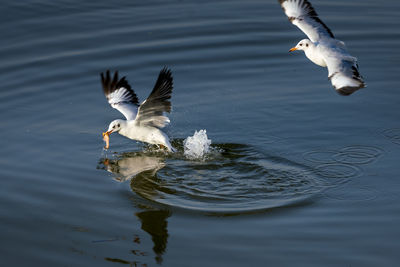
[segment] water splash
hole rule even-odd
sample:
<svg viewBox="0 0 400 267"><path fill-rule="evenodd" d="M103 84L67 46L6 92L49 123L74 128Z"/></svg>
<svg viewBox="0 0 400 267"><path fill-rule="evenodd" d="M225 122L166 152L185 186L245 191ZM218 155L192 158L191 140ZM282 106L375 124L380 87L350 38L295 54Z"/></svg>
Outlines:
<svg viewBox="0 0 400 267"><path fill-rule="evenodd" d="M206 130L198 130L200 131L195 131L194 135L186 138L183 143L184 147L184 154L186 158L191 159L203 159L206 154L210 152L210 149L211 141L208 137L206 133Z"/></svg>

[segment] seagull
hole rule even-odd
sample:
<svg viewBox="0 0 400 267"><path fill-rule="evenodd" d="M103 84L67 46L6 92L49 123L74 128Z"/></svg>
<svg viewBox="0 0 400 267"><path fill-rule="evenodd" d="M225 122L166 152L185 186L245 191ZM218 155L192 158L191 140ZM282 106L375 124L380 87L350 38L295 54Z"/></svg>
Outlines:
<svg viewBox="0 0 400 267"><path fill-rule="evenodd" d="M106 150L109 146L109 134L116 132L130 139L157 145L171 152L175 151L170 142L168 137L161 129L167 125L170 121L165 113L171 111L171 104L170 100L173 87L173 78L170 70L165 67L160 72L153 89L148 98L139 105L138 97L132 89L125 77L118 79L118 71L115 72L112 79L108 69L105 75L101 73L101 81L104 93L110 105L119 111L125 116L126 120L119 119L115 120L110 123L107 131L103 133L103 137L106 142Z"/></svg>
<svg viewBox="0 0 400 267"><path fill-rule="evenodd" d="M357 90L366 86L358 69L357 59L349 54L343 42L335 38L332 32L319 17L309 1L305 0L278 0L281 6L291 23L295 25L306 34L309 39L303 39L294 47L289 50L291 52L297 50L303 50L308 59L320 66L328 68L328 76L333 86L340 95L349 95Z"/></svg>

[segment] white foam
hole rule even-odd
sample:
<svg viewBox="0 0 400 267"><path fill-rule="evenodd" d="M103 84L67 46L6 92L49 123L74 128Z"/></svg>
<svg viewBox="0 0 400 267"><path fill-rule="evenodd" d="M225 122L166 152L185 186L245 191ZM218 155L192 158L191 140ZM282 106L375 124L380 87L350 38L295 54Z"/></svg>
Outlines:
<svg viewBox="0 0 400 267"><path fill-rule="evenodd" d="M186 138L183 143L184 147L184 154L187 158L192 159L202 159L206 154L210 152L210 150L211 140L207 138L206 130L198 130L200 131L195 131L194 135Z"/></svg>

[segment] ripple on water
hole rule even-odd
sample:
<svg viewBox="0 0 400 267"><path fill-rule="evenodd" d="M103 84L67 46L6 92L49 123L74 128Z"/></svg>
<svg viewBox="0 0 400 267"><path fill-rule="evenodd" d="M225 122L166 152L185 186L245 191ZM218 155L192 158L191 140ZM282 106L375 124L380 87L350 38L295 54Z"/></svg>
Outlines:
<svg viewBox="0 0 400 267"><path fill-rule="evenodd" d="M310 199L321 190L320 184L311 170L305 166L285 159L267 154L247 145L231 144L214 145L214 151L220 151L204 161L187 161L183 155L176 154L162 159L163 156L141 152L137 153L125 154L114 160L110 160L103 164L121 180L132 178L131 183L132 190L145 199L173 207L215 213L227 213L231 214L264 210L290 205L298 204ZM145 163L154 162L154 170L149 170L148 165L143 172L138 173L141 160L131 158L142 158L146 157ZM162 161L168 161L167 165Z"/></svg>
<svg viewBox="0 0 400 267"><path fill-rule="evenodd" d="M316 176L325 182L321 184L326 188L330 188L330 190L324 190L324 195L329 198L337 200L346 200L361 201L374 199L378 192L365 187L364 188L343 186L343 184L352 181L351 179L362 175L362 169L358 166L374 162L376 160L383 154L383 150L377 147L360 145L352 145L336 150L315 150L309 151L303 154L303 157L306 161L317 164L313 168Z"/></svg>
<svg viewBox="0 0 400 267"><path fill-rule="evenodd" d="M355 146L351 146L345 147L341 149L334 155L334 159L338 162L349 164L366 164L370 163L374 161L382 155L383 151L379 148L371 146L364 146L358 145L360 146L353 145Z"/></svg>
<svg viewBox="0 0 400 267"><path fill-rule="evenodd" d="M396 144L400 145L400 128L394 128L390 129L386 129L382 131L382 135L393 143Z"/></svg>
<svg viewBox="0 0 400 267"><path fill-rule="evenodd" d="M325 163L323 164L335 163L336 161L334 158L334 157L337 153L337 151L335 150L312 150L314 151L309 151L303 154L303 158L307 160L308 161L315 163Z"/></svg>
<svg viewBox="0 0 400 267"><path fill-rule="evenodd" d="M361 173L361 169L356 166L350 165L351 164L333 163L330 163L326 164L322 164L315 167L315 172L320 176L325 178L336 179L340 179L354 177L359 176Z"/></svg>
<svg viewBox="0 0 400 267"><path fill-rule="evenodd" d="M342 148L338 150L315 150L307 152L303 154L303 158L308 161L314 163L326 164L330 164L339 163L352 165L367 164L372 162L379 158L382 154L383 150L379 148L371 146L354 145Z"/></svg>
<svg viewBox="0 0 400 267"><path fill-rule="evenodd" d="M343 200L348 201L346 200L357 201L369 201L375 199L378 195L378 191L372 188L365 187L349 186L338 186L340 187L335 187L335 188L328 191L324 192L324 195L328 198L336 200Z"/></svg>

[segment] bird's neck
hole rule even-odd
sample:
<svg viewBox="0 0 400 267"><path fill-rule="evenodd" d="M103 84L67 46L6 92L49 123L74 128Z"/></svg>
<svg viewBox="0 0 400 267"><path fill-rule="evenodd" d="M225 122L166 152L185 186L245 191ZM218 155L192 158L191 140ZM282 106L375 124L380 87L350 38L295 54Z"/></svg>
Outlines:
<svg viewBox="0 0 400 267"><path fill-rule="evenodd" d="M325 61L323 57L321 55L317 46L313 44L306 50L305 49L305 54L309 60L310 60L317 65L322 66L320 67L325 67L327 66Z"/></svg>

